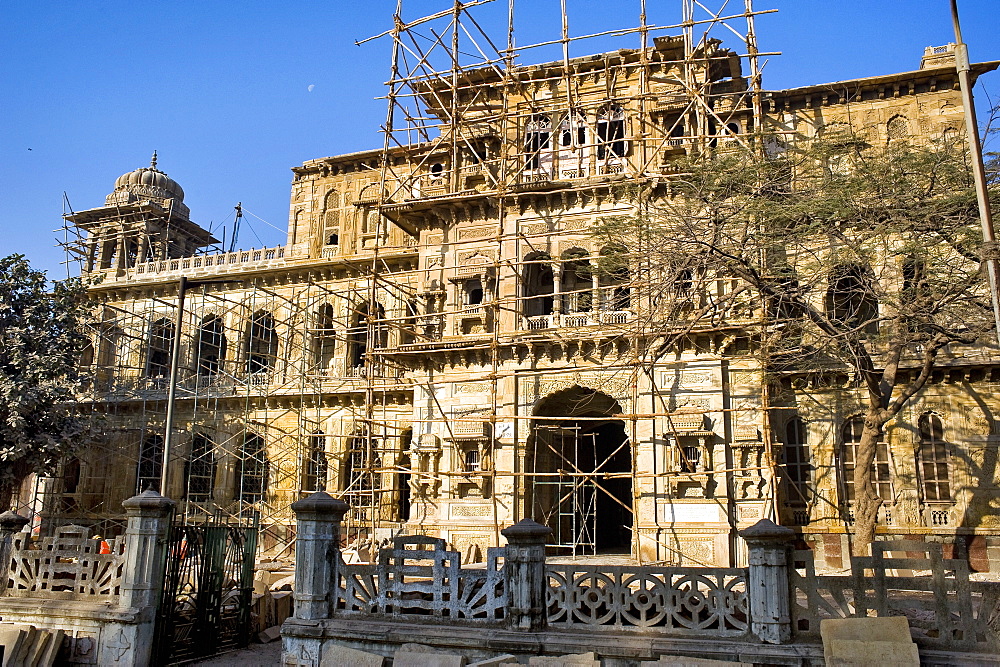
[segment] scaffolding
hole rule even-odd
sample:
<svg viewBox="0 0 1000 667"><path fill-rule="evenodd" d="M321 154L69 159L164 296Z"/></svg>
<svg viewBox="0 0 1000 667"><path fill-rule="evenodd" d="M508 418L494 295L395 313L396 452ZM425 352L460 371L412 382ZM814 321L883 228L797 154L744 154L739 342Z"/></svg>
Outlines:
<svg viewBox="0 0 1000 667"><path fill-rule="evenodd" d="M668 330L646 314L663 311L644 279L641 248L627 258L628 271L596 270L602 256L554 252L567 229L522 225L518 214L532 196L555 197L566 209L671 175L669 156L716 147L721 141L751 147L763 123L762 54L757 47L754 20L774 10L754 10L751 0L637 0L635 24L575 35L566 0L558 6L559 38L517 45L514 27L523 28L513 0L506 4L506 40L494 40L485 29L503 21L493 0L455 1L449 9L406 21L398 4L391 29L371 38L392 41L383 147L363 159L375 185L337 203L343 216L327 219L317 263L275 263L286 250L241 251L185 258L164 256L143 276L132 266L95 288L98 315L91 329L93 346L86 360L88 406L108 436L82 461L74 459L46 486L48 515L115 533L120 500L161 478L170 364L167 351L179 335L182 361L176 375L175 448L167 465L184 520L258 518L264 531L261 547L276 558L289 552L295 534L289 505L307 492L325 489L351 502L346 532L351 541L377 540L396 530L433 531L435 516L413 508L432 506L444 481L492 504L492 543L500 543L498 489L509 489L506 514L550 520L564 553L583 556L599 551L598 511L617 512L631 552L641 557L639 522L640 479L660 491L716 475L755 477L773 494L773 457L712 462L705 419L736 409L728 406L677 406L659 375L673 375L680 362L665 363L662 350L702 337L713 350L731 344L731 326L690 325ZM599 368L622 388L623 401L605 401L598 392L575 393L545 410L526 415L508 391L524 382L543 389L553 378ZM440 388L470 381L437 368L458 363L480 369L486 388L480 409L462 412L441 404ZM640 422L665 421L679 465L651 471L639 469ZM477 218L478 235L448 240L459 259L420 263L439 250L441 239L427 232L427 219L456 213ZM563 363L516 369L510 361L542 344L561 348ZM178 332L176 277L199 269L213 278L190 292ZM69 259L85 259L88 234L68 224L64 243ZM445 432L453 465L436 466L426 436ZM357 253L336 250L347 237L347 211L357 212ZM515 443L508 468L497 467L499 434ZM679 269L678 280L691 293L710 287ZM145 222L124 211L113 224L135 231ZM570 349L596 361L585 369L568 360ZM118 483L129 470L136 470L134 489ZM448 363L428 361L434 355L453 354ZM668 552L679 549L646 534ZM554 52L553 62L532 64Z"/></svg>

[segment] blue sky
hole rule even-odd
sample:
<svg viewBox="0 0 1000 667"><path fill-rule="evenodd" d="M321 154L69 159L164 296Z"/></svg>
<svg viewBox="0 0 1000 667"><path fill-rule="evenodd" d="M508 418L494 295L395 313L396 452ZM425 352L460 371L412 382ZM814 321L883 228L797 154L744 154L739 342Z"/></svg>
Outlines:
<svg viewBox="0 0 1000 667"><path fill-rule="evenodd" d="M357 2L297 0L291 2L190 0L131 2L15 2L5 3L0 50L0 255L18 251L55 278L65 274L52 230L61 225L64 190L75 210L100 206L118 175L147 164L154 148L159 152L159 167L182 185L194 220L206 226L231 223L233 207L239 200L250 215L240 235L240 247L283 244L292 167L309 159L381 146L378 128L384 120L383 84L389 73L389 43L385 39L358 47L353 43L390 27L395 0ZM917 69L924 46L953 42L948 0L757 0L755 8L780 10L757 19L760 49L783 52L767 59L765 87L782 88ZM639 0L568 1L571 35L637 24ZM996 0L960 0L965 38L975 61L1000 59ZM559 37L559 0L518 0L515 33L521 45ZM499 0L475 14L497 43L505 42L507 2ZM672 23L679 19L681 0L646 0L651 22ZM403 0L403 18L409 20L451 6L446 0ZM985 76L976 91L981 107L988 96L1000 101L1000 72ZM556 54L526 52L521 63L549 60ZM605 43L583 44L573 55L603 51ZM636 37L610 46L637 46Z"/></svg>

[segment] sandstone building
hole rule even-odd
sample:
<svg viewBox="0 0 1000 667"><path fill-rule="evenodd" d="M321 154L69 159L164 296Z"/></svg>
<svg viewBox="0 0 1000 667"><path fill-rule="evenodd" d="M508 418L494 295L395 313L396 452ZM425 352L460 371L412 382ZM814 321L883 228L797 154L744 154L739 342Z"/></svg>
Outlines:
<svg viewBox="0 0 1000 667"><path fill-rule="evenodd" d="M809 389L818 400L766 416L761 407L761 368L741 339L754 315L695 330L673 354L650 363L645 355L647 305L628 268L596 270L609 251L589 230L602 219L636 213L627 185L642 184L664 197L677 157L702 146L717 151L746 142L761 126L796 141L838 124L882 138L931 141L965 132L952 50L931 48L915 71L780 91L762 91L755 63L715 40L657 37L645 47L522 67L496 60L436 76L398 75L390 103L420 102L429 132L395 140L418 123L398 120L380 149L307 161L293 170L287 243L282 247L218 253L213 236L189 217L182 189L153 163L119 177L104 205L66 217L79 231L84 274L104 276L91 290L100 316L84 363L90 379L82 404L102 416L106 443L72 460L49 486L47 514L112 531L120 502L140 489L160 485L173 342L180 336L167 490L190 517L261 517L265 548L280 554L292 540L290 502L321 488L351 502L350 535L381 538L400 531L439 535L473 559L500 542L499 529L529 515L554 528L553 549L569 554L626 553L646 561L723 565L740 560L735 531L773 513L836 566L844 547L849 461L857 411L848 389ZM944 366L889 433L878 464L888 497L880 529L899 535L964 536L978 568L1000 567L1000 471L996 470L999 366L986 353ZM180 277L188 279L179 331L176 325ZM809 503L788 490L808 487ZM988 63L974 66L976 76L997 67Z"/></svg>

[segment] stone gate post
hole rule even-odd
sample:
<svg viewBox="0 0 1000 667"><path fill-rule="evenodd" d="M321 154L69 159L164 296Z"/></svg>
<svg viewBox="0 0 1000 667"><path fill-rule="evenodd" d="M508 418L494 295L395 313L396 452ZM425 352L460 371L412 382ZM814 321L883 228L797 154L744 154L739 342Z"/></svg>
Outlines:
<svg viewBox="0 0 1000 667"><path fill-rule="evenodd" d="M779 526L768 519L763 519L754 525L738 533L748 544L749 575L747 583L752 634L767 643L778 644L790 641L792 632L790 608L791 594L789 579L790 552L795 533L791 528Z"/></svg>
<svg viewBox="0 0 1000 667"><path fill-rule="evenodd" d="M525 631L541 631L547 626L547 606L546 602L548 582L545 573L545 544L553 530L526 517L516 524L500 531L507 540L503 571L507 596L507 620L510 628Z"/></svg>
<svg viewBox="0 0 1000 667"><path fill-rule="evenodd" d="M330 618L333 614L333 602L332 589L339 560L340 527L344 516L350 507L345 501L334 498L325 492L317 492L292 504L291 508L296 515L297 527L295 549L294 618L308 620Z"/></svg>
<svg viewBox="0 0 1000 667"><path fill-rule="evenodd" d="M127 638L123 633L118 641L123 651L119 662L135 665L149 665L154 642L156 614L163 586L166 550L172 510L176 503L152 490L148 490L121 503L129 517L125 535L125 559L122 575L119 605L124 608L135 610L136 621Z"/></svg>
<svg viewBox="0 0 1000 667"><path fill-rule="evenodd" d="M155 607L158 603L164 572L164 554L169 527L170 514L175 502L150 489L123 502L128 518L127 528L125 534L125 561L123 570L120 601L120 606L135 608Z"/></svg>
<svg viewBox="0 0 1000 667"><path fill-rule="evenodd" d="M0 514L0 595L3 595L7 588L13 549L13 536L28 523L29 519L11 511Z"/></svg>

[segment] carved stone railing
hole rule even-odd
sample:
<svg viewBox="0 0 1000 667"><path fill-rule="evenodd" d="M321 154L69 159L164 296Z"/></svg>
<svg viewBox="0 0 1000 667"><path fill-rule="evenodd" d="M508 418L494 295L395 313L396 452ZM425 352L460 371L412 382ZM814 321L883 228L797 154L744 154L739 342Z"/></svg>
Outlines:
<svg viewBox="0 0 1000 667"><path fill-rule="evenodd" d="M117 538L106 541L92 538L89 529L78 526L67 526L59 529L54 537L44 537L33 543L27 533L17 533L13 538L12 560L6 595L13 597L43 597L47 598L104 601L116 600L120 594L124 564L124 540ZM103 547L109 553L101 553Z"/></svg>
<svg viewBox="0 0 1000 667"><path fill-rule="evenodd" d="M265 268L284 265L285 246L278 246L269 248L238 250L232 252L141 262L130 268L126 269L123 275L116 276L112 270L105 274L105 281L139 279L147 276L166 277L173 275L184 275L189 276L219 272L223 270L230 272L246 269Z"/></svg>
<svg viewBox="0 0 1000 667"><path fill-rule="evenodd" d="M504 549L489 548L485 568L462 568L460 552L446 550L444 540L413 536L394 538L392 547L380 550L377 564L346 565L342 563L338 569L334 594L335 614L374 614L395 616L414 615L472 621L497 622L503 620L506 601L501 559Z"/></svg>
<svg viewBox="0 0 1000 667"><path fill-rule="evenodd" d="M561 315L553 314L523 317L522 329L530 331L562 327L568 328L598 325L619 324L627 324L634 316L631 311L599 310L595 311L562 313Z"/></svg>
<svg viewBox="0 0 1000 667"><path fill-rule="evenodd" d="M909 541L873 542L871 557L852 557L852 574L842 576L816 576L812 551L796 551L793 555L793 567L789 569L792 609L792 626L795 637L803 639L818 639L822 619L876 616L906 616L915 642L921 646L954 650L997 651L1000 641L994 627L1000 599L1000 582L970 582L967 560L961 559L944 559L941 544Z"/></svg>
<svg viewBox="0 0 1000 667"><path fill-rule="evenodd" d="M666 568L634 566L582 566L571 564L547 564L546 571L549 582L547 606L549 626L584 625L618 630L655 628L675 634L710 635L734 637L747 635L749 626L749 614L747 594L747 573L745 569L680 567Z"/></svg>

